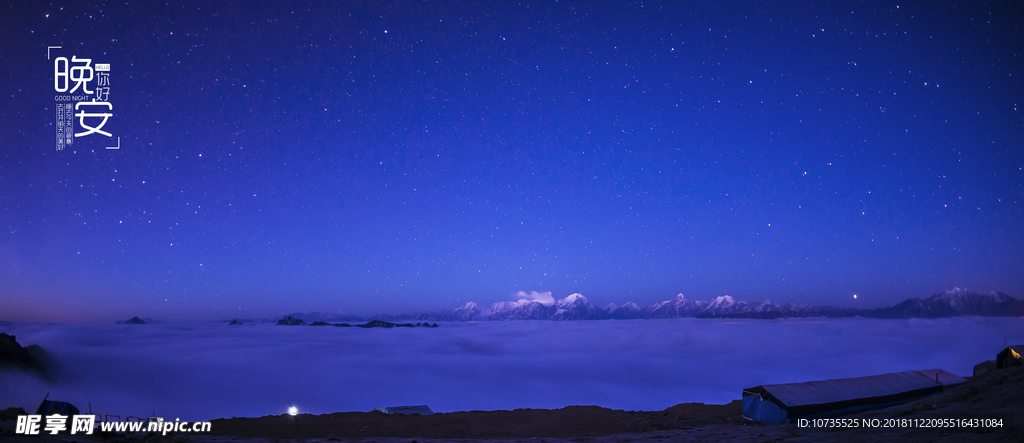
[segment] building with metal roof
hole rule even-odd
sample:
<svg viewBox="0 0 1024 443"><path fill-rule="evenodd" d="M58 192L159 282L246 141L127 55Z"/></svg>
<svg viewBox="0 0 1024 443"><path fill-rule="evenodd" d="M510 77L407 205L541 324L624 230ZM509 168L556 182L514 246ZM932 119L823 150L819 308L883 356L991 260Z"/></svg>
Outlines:
<svg viewBox="0 0 1024 443"><path fill-rule="evenodd" d="M411 415L415 414L424 415L432 415L433 411L426 405L419 405L417 406L397 406L378 408L374 410L390 415L398 414L405 415Z"/></svg>
<svg viewBox="0 0 1024 443"><path fill-rule="evenodd" d="M964 378L940 369L930 369L877 375L863 377L782 384L764 385L742 390L742 411L744 417L766 424L784 424L796 418L808 418L839 415L887 406L921 397L941 390L946 386L966 382Z"/></svg>
<svg viewBox="0 0 1024 443"><path fill-rule="evenodd" d="M977 376L993 371L997 369L996 360L988 360L974 366L973 371L973 376Z"/></svg>

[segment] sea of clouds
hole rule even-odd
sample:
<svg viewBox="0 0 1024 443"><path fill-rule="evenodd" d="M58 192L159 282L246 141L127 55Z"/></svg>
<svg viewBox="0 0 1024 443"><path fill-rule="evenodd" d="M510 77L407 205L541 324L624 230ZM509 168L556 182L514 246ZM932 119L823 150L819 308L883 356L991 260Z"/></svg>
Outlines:
<svg viewBox="0 0 1024 443"><path fill-rule="evenodd" d="M661 320L537 321L442 323L439 328L374 329L298 326L202 324L92 325L0 324L0 331L15 335L22 345L39 344L58 358L53 382L17 372L0 372L0 408L19 406L33 413L43 396L71 402L82 410L108 414L169 417L190 420L281 414L294 405L302 412L368 411L376 407L424 404L439 412L595 405L626 410L659 410L683 402L725 403L740 398L741 389L758 385L861 376L906 370L939 368L970 376L974 364L993 358L1004 344L1024 343L1024 319L963 317L932 320L822 319L738 320L681 318Z"/></svg>

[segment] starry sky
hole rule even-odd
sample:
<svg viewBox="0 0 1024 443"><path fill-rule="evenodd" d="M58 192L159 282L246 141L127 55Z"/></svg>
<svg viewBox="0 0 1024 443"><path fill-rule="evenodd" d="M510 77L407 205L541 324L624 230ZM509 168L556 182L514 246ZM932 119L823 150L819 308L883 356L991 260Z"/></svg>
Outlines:
<svg viewBox="0 0 1024 443"><path fill-rule="evenodd" d="M557 298L579 291L596 304L653 303L682 294L698 300L729 294L737 299L877 307L959 286L1024 296L1024 9L1021 2L857 1L474 2L436 0L343 2L7 2L0 14L0 321L120 321L135 315L167 320L271 317L298 311L341 311L364 315L430 310L513 299L518 291L550 291ZM110 138L94 133L56 150L55 62L58 55L109 63Z"/></svg>

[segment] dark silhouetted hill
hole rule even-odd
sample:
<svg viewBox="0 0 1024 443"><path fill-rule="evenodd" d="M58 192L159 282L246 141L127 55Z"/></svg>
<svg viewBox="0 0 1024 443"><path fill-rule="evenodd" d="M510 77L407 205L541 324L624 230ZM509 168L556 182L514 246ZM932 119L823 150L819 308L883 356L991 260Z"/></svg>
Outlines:
<svg viewBox="0 0 1024 443"><path fill-rule="evenodd" d="M32 351L23 347L16 341L16 337L5 333L0 333L0 368L14 368L43 375L46 372L44 366L33 355L33 353L41 356L45 354L41 347L36 345L28 346Z"/></svg>

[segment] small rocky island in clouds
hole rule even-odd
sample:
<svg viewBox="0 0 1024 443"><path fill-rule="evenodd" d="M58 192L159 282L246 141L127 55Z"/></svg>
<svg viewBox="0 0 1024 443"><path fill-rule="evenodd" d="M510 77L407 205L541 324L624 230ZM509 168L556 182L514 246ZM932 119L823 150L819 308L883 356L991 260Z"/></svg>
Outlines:
<svg viewBox="0 0 1024 443"><path fill-rule="evenodd" d="M356 325L352 325L348 323L337 323L333 324L323 321L315 321L308 324L311 326L324 326L347 327L374 328L417 327L430 327L435 328L439 326L435 323L434 324L424 323L404 323L398 324L380 320L373 320L364 324ZM307 324L304 320L296 318L290 315L278 321L276 325L294 326ZM237 324L237 320L233 320L231 324Z"/></svg>

